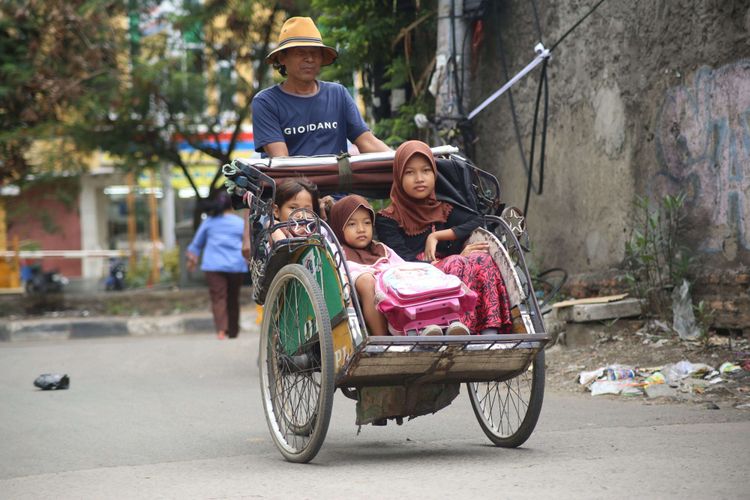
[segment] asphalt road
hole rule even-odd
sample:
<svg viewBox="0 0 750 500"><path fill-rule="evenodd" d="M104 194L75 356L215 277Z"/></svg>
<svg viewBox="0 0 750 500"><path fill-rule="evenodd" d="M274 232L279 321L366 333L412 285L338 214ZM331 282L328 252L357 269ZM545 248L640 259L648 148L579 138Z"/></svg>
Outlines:
<svg viewBox="0 0 750 500"><path fill-rule="evenodd" d="M709 410L697 405L666 405L547 393L538 428L523 448L512 450L493 448L478 426L464 393L447 410L397 426L363 427L360 434L354 424L354 403L337 393L329 435L320 453L310 465L285 463L270 440L260 400L256 365L257 335L245 335L236 341L217 341L208 334L173 337L121 338L0 344L0 498L394 498L628 498L747 498L750 457L750 411L731 409ZM39 391L31 385L37 374L64 371L72 380L68 391Z"/></svg>

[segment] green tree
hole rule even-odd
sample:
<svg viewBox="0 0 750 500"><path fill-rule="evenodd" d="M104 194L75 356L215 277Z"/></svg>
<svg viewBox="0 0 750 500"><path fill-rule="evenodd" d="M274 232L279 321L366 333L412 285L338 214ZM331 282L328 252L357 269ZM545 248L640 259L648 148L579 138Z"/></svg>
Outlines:
<svg viewBox="0 0 750 500"><path fill-rule="evenodd" d="M36 140L59 138L62 127L82 98L107 86L116 68L116 35L110 21L120 10L121 2L100 0L5 0L0 3L0 185L20 180L34 169L44 169L46 162L40 160L36 165L28 152ZM53 158L70 170L76 162L73 149L57 147Z"/></svg>
<svg viewBox="0 0 750 500"><path fill-rule="evenodd" d="M412 117L419 112L428 112L434 108L434 100L426 89L431 72L435 64L436 30L435 14L436 4L435 0L369 0L354 2L338 0L312 0L313 9L319 14L317 20L325 40L338 48L340 56L336 63L324 70L323 78L338 80L351 86L354 72L361 72L364 80L363 96L376 122L374 132L392 146L418 135ZM403 90L405 101L395 113L391 113L391 95L395 89Z"/></svg>
<svg viewBox="0 0 750 500"><path fill-rule="evenodd" d="M184 0L180 8L165 8L175 3L157 2L152 5L130 0L129 65L118 86L90 97L80 108L80 118L68 130L78 144L90 150L101 149L116 155L133 169L153 167L164 162L180 167L200 198L198 190L180 153L180 143L184 141L216 160L217 167L211 190L222 188L216 184L221 174L221 165L230 161L243 125L249 122L250 102L255 94L268 84L271 74L263 60L275 35L276 28L287 14L286 9L296 9L294 2L221 0L206 1ZM222 143L218 137L223 132L230 132L229 143Z"/></svg>

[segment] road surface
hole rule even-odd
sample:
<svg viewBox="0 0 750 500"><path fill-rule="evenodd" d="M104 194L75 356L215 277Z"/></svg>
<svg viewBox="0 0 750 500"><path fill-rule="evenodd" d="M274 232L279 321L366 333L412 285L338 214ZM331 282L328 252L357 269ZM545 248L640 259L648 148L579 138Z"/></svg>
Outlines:
<svg viewBox="0 0 750 500"><path fill-rule="evenodd" d="M698 405L653 404L548 392L537 429L523 448L511 450L492 447L478 426L464 392L448 409L398 426L362 427L360 434L354 423L354 402L337 392L331 426L321 452L311 464L298 465L285 462L272 444L265 422L258 386L257 334L242 335L237 341L218 341L209 335L0 343L0 498L313 498L585 498L655 497L660 498L747 498L750 457L750 411L733 409L710 410ZM61 372L69 374L72 383L68 391L38 391L31 383L40 373Z"/></svg>

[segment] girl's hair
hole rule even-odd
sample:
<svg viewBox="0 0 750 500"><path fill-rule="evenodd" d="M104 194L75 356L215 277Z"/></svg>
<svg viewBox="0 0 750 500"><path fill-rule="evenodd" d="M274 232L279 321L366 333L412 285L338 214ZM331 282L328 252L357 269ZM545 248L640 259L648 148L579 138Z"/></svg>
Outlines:
<svg viewBox="0 0 750 500"><path fill-rule="evenodd" d="M227 192L221 191L213 198L215 199L209 201L206 211L207 214L212 217L216 216L221 215L227 210L232 209L232 203L231 198Z"/></svg>
<svg viewBox="0 0 750 500"><path fill-rule="evenodd" d="M292 199L303 190L307 191L312 196L312 204L314 212L319 216L319 194L317 185L305 177L296 177L294 178L287 178L283 180L276 185L276 190L274 202L277 207L281 208L283 204Z"/></svg>

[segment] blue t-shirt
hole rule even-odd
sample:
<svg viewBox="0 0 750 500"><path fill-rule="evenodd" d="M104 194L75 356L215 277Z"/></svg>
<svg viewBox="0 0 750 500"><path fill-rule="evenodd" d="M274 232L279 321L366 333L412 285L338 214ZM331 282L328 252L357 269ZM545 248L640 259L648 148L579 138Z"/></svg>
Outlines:
<svg viewBox="0 0 750 500"><path fill-rule="evenodd" d="M264 152L262 148L271 142L285 142L290 156L309 156L329 154L339 154L348 150L347 139L352 142L363 133L369 130L345 87L336 83L318 81L319 89L316 94L308 96L299 96L290 94L281 89L281 84L265 89L255 96L252 102L252 112L253 130L256 152Z"/></svg>
<svg viewBox="0 0 750 500"><path fill-rule="evenodd" d="M233 214L225 214L207 218L203 221L187 250L196 255L200 255L203 250L201 266L202 271L242 273L247 272L248 268L247 263L242 255L242 243L244 223L242 218Z"/></svg>

